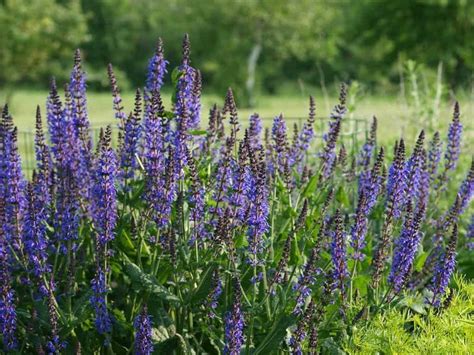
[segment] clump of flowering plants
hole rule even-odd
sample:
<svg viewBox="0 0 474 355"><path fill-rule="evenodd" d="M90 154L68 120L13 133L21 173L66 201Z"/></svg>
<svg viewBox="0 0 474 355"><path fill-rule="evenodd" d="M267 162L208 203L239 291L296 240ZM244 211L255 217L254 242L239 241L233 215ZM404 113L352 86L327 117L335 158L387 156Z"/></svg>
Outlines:
<svg viewBox="0 0 474 355"><path fill-rule="evenodd" d="M315 138L316 105L310 97L308 119L304 125L290 133L283 115L276 116L272 127L265 130L257 113L247 121L240 119L232 91L228 90L223 107L212 106L207 126L201 122L201 73L191 65L189 38L184 37L182 62L171 74L175 90L172 107L164 107L161 92L168 68L161 40L149 64L145 87L137 91L135 105L129 114L125 111L111 64L108 68L118 129L105 128L95 143L89 131L85 75L79 50L62 98L53 79L46 107L47 134L38 108L36 130L36 168L30 180L23 174L17 142L17 132L7 105L3 109L0 128L0 328L3 350L26 353L198 353L251 354L280 353L316 353L333 350L341 339L347 339L357 322L370 322L374 317L400 304L407 295L418 298L417 310L434 313L449 305L449 283L456 266L457 249L472 244L472 223L462 217L469 206L474 190L474 165L453 195L448 187L460 155L462 124L457 103L444 150L439 132L429 143L423 131L413 146L400 138L393 150L377 145L377 119L361 149L343 146L340 138L346 115L347 88L342 84L338 104L333 108L323 140Z"/></svg>

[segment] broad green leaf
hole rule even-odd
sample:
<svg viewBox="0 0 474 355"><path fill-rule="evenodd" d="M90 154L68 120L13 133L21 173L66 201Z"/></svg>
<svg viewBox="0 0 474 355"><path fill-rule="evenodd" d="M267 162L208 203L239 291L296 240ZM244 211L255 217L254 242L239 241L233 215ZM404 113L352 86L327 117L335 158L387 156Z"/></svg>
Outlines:
<svg viewBox="0 0 474 355"><path fill-rule="evenodd" d="M214 271L217 267L217 264L212 264L202 273L200 282L199 282L198 286L192 294L190 302L193 304L202 303L209 293L212 286L212 278Z"/></svg>
<svg viewBox="0 0 474 355"><path fill-rule="evenodd" d="M271 354L276 353L279 348L280 350L280 345L284 338L285 337L287 328L296 323L296 317L292 315L283 315L275 321L272 327L269 331L267 335L255 350L254 355L263 354Z"/></svg>
<svg viewBox="0 0 474 355"><path fill-rule="evenodd" d="M179 298L169 292L166 288L161 285L157 283L156 279L152 276L144 272L135 264L131 262L126 262L124 267L125 271L132 281L135 290L139 290L147 292L154 296L166 301L171 302L179 302Z"/></svg>

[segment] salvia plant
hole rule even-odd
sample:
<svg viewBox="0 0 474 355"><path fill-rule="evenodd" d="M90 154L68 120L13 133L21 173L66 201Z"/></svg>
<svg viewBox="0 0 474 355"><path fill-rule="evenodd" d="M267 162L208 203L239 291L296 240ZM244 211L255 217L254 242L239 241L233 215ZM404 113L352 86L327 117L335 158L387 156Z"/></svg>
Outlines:
<svg viewBox="0 0 474 355"><path fill-rule="evenodd" d="M418 309L436 314L448 306L450 279L455 271L457 251L473 245L473 218L462 216L472 199L474 188L474 164L454 193L451 187L460 155L462 128L458 103L445 142L441 132L427 138L423 131L413 143L400 138L393 149L378 144L376 117L359 152L343 140L348 88L342 84L339 99L327 122L327 132L315 135L316 103L310 96L308 118L302 127L291 127L280 113L266 129L257 112L247 120L239 116L232 89L228 90L223 106L211 106L207 125L202 118L200 71L192 66L190 41L184 36L182 63L171 71L160 39L148 66L145 86L136 91L134 107L126 112L112 65L108 69L117 128L105 127L96 141L91 136L86 94L86 78L80 52L76 52L69 82L61 90L52 79L44 116L37 110L35 147L36 167L30 179L22 170L15 125L7 104L3 107L0 126L0 338L5 352L50 354L63 353L186 353L261 354L272 353L313 354L328 351L350 335L356 323L369 323L390 309L402 306L405 297L419 297ZM171 107L164 107L161 90L169 71L174 89Z"/></svg>

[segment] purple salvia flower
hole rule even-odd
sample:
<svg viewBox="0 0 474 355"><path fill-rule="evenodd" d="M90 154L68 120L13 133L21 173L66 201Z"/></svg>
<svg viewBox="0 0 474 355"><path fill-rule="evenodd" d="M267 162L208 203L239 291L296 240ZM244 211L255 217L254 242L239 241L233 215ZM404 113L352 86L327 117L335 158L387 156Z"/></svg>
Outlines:
<svg viewBox="0 0 474 355"><path fill-rule="evenodd" d="M359 156L358 163L361 168L361 172L359 178L359 184L367 184L370 179L370 167L371 161L376 145L377 120L377 119L374 115L373 118L369 135L364 145L363 146Z"/></svg>
<svg viewBox="0 0 474 355"><path fill-rule="evenodd" d="M24 244L24 248L28 259L30 270L37 280L40 286L40 292L44 291L43 285L44 285L43 279L46 274L52 270L48 262L48 241L46 231L46 224L48 219L47 208L41 200L41 190L39 179L35 172L33 172L33 182L28 183L27 190L27 198L28 204L23 218L24 232L23 236Z"/></svg>
<svg viewBox="0 0 474 355"><path fill-rule="evenodd" d="M341 210L337 210L335 216L334 215L335 230L333 234L333 239L331 245L331 257L333 265L333 276L335 283L335 287L339 289L341 294L341 298L344 299L345 297L346 279L349 275L347 267L347 261L345 240L344 229L344 224L343 217L340 211Z"/></svg>
<svg viewBox="0 0 474 355"><path fill-rule="evenodd" d="M261 133L263 129L262 121L258 114L256 113L255 113L250 116L249 121L249 127L248 132L250 143L251 148L255 149L259 149L261 148L261 144L260 142L261 138Z"/></svg>
<svg viewBox="0 0 474 355"><path fill-rule="evenodd" d="M364 193L367 202L366 209L366 213L369 214L376 203L378 198L383 192L384 183L384 179L382 175L384 156L384 151L383 147L381 147L377 156L376 160L372 169L369 173L367 177L363 179L359 179L359 195Z"/></svg>
<svg viewBox="0 0 474 355"><path fill-rule="evenodd" d="M396 242L395 247L391 270L387 281L392 285L394 293L397 294L402 291L408 278L410 275L417 250L421 239L420 226L422 222L424 214L424 204L420 207L415 216L411 210L411 205L409 202L407 210L407 215L405 218L404 225L400 236Z"/></svg>
<svg viewBox="0 0 474 355"><path fill-rule="evenodd" d="M49 205L51 201L52 175L52 162L49 147L47 146L43 131L42 119L41 118L40 107L37 105L36 118L35 147L35 154L37 165L38 176L41 186L42 184L41 198L45 205Z"/></svg>
<svg viewBox="0 0 474 355"><path fill-rule="evenodd" d="M471 162L471 166L467 176L461 185L456 196L455 201L449 210L441 220L441 225L440 226L442 230L447 230L452 224L457 222L459 218L470 203L474 194L474 160ZM439 239L440 235L437 235L438 239Z"/></svg>
<svg viewBox="0 0 474 355"><path fill-rule="evenodd" d="M435 180L437 175L439 163L441 159L442 149L442 144L440 138L439 132L435 132L432 140L430 141L429 146L428 157L427 170L429 175L429 179L432 184Z"/></svg>
<svg viewBox="0 0 474 355"><path fill-rule="evenodd" d="M314 137L314 130L313 128L315 120L315 116L316 108L314 99L311 95L309 98L309 115L307 120L303 126L302 130L298 134L294 143L291 150L291 155L290 159L292 164L290 165L297 165L298 171L301 172L303 160L307 152Z"/></svg>
<svg viewBox="0 0 474 355"><path fill-rule="evenodd" d="M190 240L190 244L194 244L198 238L202 241L208 237L204 225L204 216L205 212L204 210L205 204L204 200L205 196L205 190L197 172L195 159L188 149L187 156L190 179L190 188L188 196L188 200L190 207L190 219L193 223L192 234Z"/></svg>
<svg viewBox="0 0 474 355"><path fill-rule="evenodd" d="M422 205L427 206L429 201L430 177L427 164L427 152L423 149L420 154L420 168L419 187L417 193L416 199L417 203L417 210Z"/></svg>
<svg viewBox="0 0 474 355"><path fill-rule="evenodd" d="M200 124L201 102L202 80L201 73L199 70L195 70L193 82L193 88L192 92L190 109L189 128L198 128Z"/></svg>
<svg viewBox="0 0 474 355"><path fill-rule="evenodd" d="M273 150L276 156L274 157L273 170L278 171L279 175L284 177L286 168L288 162L287 129L285 121L282 114L275 117L272 128Z"/></svg>
<svg viewBox="0 0 474 355"><path fill-rule="evenodd" d="M53 292L54 288L53 283L51 279L50 284L48 291L48 310L51 329L51 336L49 341L47 342L46 347L49 354L59 354L66 346L66 342L61 342L58 332L58 316L56 308L56 301Z"/></svg>
<svg viewBox="0 0 474 355"><path fill-rule="evenodd" d="M5 200L2 196L0 199L0 329L3 339L4 349L7 351L16 349L18 345L18 341L16 336L17 320L14 292L11 283L10 265L9 262L10 257L9 248L4 229L5 223Z"/></svg>
<svg viewBox="0 0 474 355"><path fill-rule="evenodd" d="M468 227L467 234L466 232L467 248L470 250L474 250L474 214L471 215L470 223Z"/></svg>
<svg viewBox="0 0 474 355"><path fill-rule="evenodd" d="M121 138L123 138L123 132L125 124L125 121L127 117L123 109L124 109L121 96L120 94L120 90L118 86L116 77L111 62L108 65L108 75L112 93L113 99L113 108L115 112L114 116L118 121L118 127L120 131L119 142L121 142Z"/></svg>
<svg viewBox="0 0 474 355"><path fill-rule="evenodd" d="M405 193L407 190L407 182L405 166L405 147L403 139L401 139L397 149L396 155L392 164L389 170L387 185L387 203L391 205L392 212L395 218L400 217L403 203L405 202Z"/></svg>
<svg viewBox="0 0 474 355"><path fill-rule="evenodd" d="M366 244L365 237L367 233L368 225L368 201L366 195L362 192L359 196L355 219L352 227L351 228L351 245L353 248L353 254L350 256L355 260L363 261L366 258L362 251Z"/></svg>
<svg viewBox="0 0 474 355"><path fill-rule="evenodd" d="M460 121L460 115L459 104L457 101L454 106L453 118L451 123L449 126L448 137L448 141L445 153L445 173L452 170L456 168L460 153L461 138L462 134L463 127Z"/></svg>
<svg viewBox="0 0 474 355"><path fill-rule="evenodd" d="M456 261L456 246L458 235L458 231L457 224L454 224L452 233L450 238L449 243L444 253L439 257L434 273L431 283L430 288L433 293L433 296L430 302L435 308L440 306L441 299L444 295L452 274L454 272Z"/></svg>
<svg viewBox="0 0 474 355"><path fill-rule="evenodd" d="M206 306L211 309L208 313L209 318L213 318L216 316L214 312L215 312L216 308L217 308L219 299L223 291L223 287L221 278L220 278L218 270L217 269L213 271L212 280L211 292L209 294L206 301Z"/></svg>
<svg viewBox="0 0 474 355"><path fill-rule="evenodd" d="M152 327L152 322L150 317L148 314L146 305L144 305L140 314L135 319L134 323L134 327L136 331L135 340L134 353L137 355L149 355L153 353Z"/></svg>
<svg viewBox="0 0 474 355"><path fill-rule="evenodd" d="M124 185L126 185L128 180L133 180L138 164L137 158L136 156L138 152L142 129L140 119L141 121L141 95L139 90L137 89L135 97L135 102L134 111L125 120L123 132L123 140L120 149L120 177Z"/></svg>
<svg viewBox="0 0 474 355"><path fill-rule="evenodd" d="M342 83L339 98L339 104L335 106L331 113L328 133L323 137L326 143L323 151L321 154L321 158L323 169L323 174L324 178L328 178L331 175L335 165L337 156L336 155L336 143L340 133L341 126L342 120L347 111L347 109L345 105L346 101L347 92L345 84Z"/></svg>
<svg viewBox="0 0 474 355"><path fill-rule="evenodd" d="M231 130L230 137L232 141L232 145L236 144L237 136L238 131L239 133L240 127L238 117L237 107L232 89L229 87L226 94L225 102L222 113L225 115L229 112L229 122L231 126Z"/></svg>
<svg viewBox="0 0 474 355"><path fill-rule="evenodd" d="M51 79L50 92L46 102L47 111L47 119L50 142L51 142L51 150L56 162L61 162L65 160L66 150L66 141L65 143L66 136L64 133L64 120L62 104L58 93L55 80Z"/></svg>
<svg viewBox="0 0 474 355"><path fill-rule="evenodd" d="M67 169L58 176L58 181L55 217L54 222L55 238L57 242L60 242L62 251L65 252L69 241L74 242L78 237L78 232L80 220L79 212L78 190L76 186L75 180L70 169Z"/></svg>
<svg viewBox="0 0 474 355"><path fill-rule="evenodd" d="M315 327L311 323L313 319L314 311L314 304L312 300L308 306L305 312L304 311L304 316L300 319L297 325L296 330L291 336L289 341L289 345L291 349L291 355L303 355L302 345L307 335L307 328L312 326Z"/></svg>
<svg viewBox="0 0 474 355"><path fill-rule="evenodd" d="M268 189L266 185L266 166L264 161L263 152L259 151L249 151L250 164L252 168L252 177L249 192L249 202L250 200L249 210L248 225L249 225L247 238L249 245L249 263L252 265L260 264L259 255L262 251L264 246L263 236L269 229L268 217L269 213L268 193Z"/></svg>
<svg viewBox="0 0 474 355"><path fill-rule="evenodd" d="M460 203L459 214L462 214L468 206L472 199L474 195L474 158L471 163L471 166L467 176L459 188L458 195L460 199Z"/></svg>
<svg viewBox="0 0 474 355"><path fill-rule="evenodd" d="M153 91L160 90L164 82L164 77L167 72L166 68L169 62L164 59L163 46L162 40L163 39L159 38L157 43L155 52L153 56L150 60L148 65L148 69L146 81L146 91L151 94Z"/></svg>
<svg viewBox="0 0 474 355"><path fill-rule="evenodd" d="M168 224L171 211L171 206L175 196L175 156L171 144L168 149L168 158L166 158L166 154L162 120L163 120L164 112L159 91L154 91L152 98L152 105L151 115L145 117L145 124L144 128L145 136L145 142L144 153L146 178L145 199L149 204L153 212L153 219L159 228L163 228Z"/></svg>
<svg viewBox="0 0 474 355"><path fill-rule="evenodd" d="M93 293L90 299L90 301L94 309L95 315L95 325L97 330L99 334L106 334L111 332L112 326L112 321L107 309L106 297L108 290L106 282L106 275L102 267L98 265L94 279L91 282L91 286Z"/></svg>
<svg viewBox="0 0 474 355"><path fill-rule="evenodd" d="M229 202L233 209L233 223L235 226L239 226L245 223L249 208L249 194L253 185L254 179L251 173L251 169L249 166L248 161L250 149L250 145L248 133L246 129L244 140L240 142L239 146L238 161L236 165L233 159L231 162L231 166L233 169L233 185L234 187L230 193Z"/></svg>
<svg viewBox="0 0 474 355"><path fill-rule="evenodd" d="M93 199L92 210L92 217L97 236L98 241L103 245L113 240L115 236L115 229L117 221L117 193L115 184L117 175L117 159L114 151L111 146L111 128L109 125L106 130L102 141L100 143L99 152L95 162L92 192Z"/></svg>
<svg viewBox="0 0 474 355"><path fill-rule="evenodd" d="M2 137L0 157L2 168L2 182L3 196L0 197L5 200L5 218L4 231L8 242L17 252L23 248L21 239L23 230L21 222L22 216L26 207L26 200L25 195L26 181L23 177L21 163L21 158L18 151L17 134L17 128L13 126L11 117L7 112L2 121Z"/></svg>
<svg viewBox="0 0 474 355"><path fill-rule="evenodd" d="M80 50L78 48L75 53L74 64L70 77L70 81L68 90L71 97L70 118L72 124L75 139L74 143L77 155L73 156L77 164L77 170L73 169L80 196L86 201L90 201L90 177L92 158L92 138L89 131L90 125L87 110L86 87L86 75L82 68L82 62Z"/></svg>
<svg viewBox="0 0 474 355"><path fill-rule="evenodd" d="M318 271L316 267L316 263L319 258L320 249L318 244L311 251L311 253L304 267L303 273L298 279L297 283L293 287L293 291L297 292L298 294L296 298L296 304L293 310L293 314L300 315L303 313L303 308L305 304L306 299L311 295L311 290L310 286L314 283Z"/></svg>
<svg viewBox="0 0 474 355"><path fill-rule="evenodd" d="M234 300L232 304L232 309L226 313L225 318L225 337L224 341L225 345L223 351L224 354L233 355L240 355L242 347L244 343L244 334L243 332L245 323L244 322L244 315L242 311L240 282L236 279L235 281L234 294Z"/></svg>
<svg viewBox="0 0 474 355"><path fill-rule="evenodd" d="M416 143L415 148L412 154L405 164L405 176L406 182L405 201L412 202L419 194L421 187L423 171L424 150L423 146L424 140L424 131L422 130L418 138Z"/></svg>

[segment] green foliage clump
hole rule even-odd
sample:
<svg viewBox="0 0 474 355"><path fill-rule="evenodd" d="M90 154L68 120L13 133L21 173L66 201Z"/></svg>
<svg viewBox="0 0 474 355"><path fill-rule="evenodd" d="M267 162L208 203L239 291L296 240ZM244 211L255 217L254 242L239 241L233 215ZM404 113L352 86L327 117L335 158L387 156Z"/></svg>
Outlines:
<svg viewBox="0 0 474 355"><path fill-rule="evenodd" d="M457 274L453 279L452 300L446 308L439 312L425 309L422 297L408 297L397 306L377 315L373 319L366 322L361 322L352 328L352 336L346 343L343 349L352 354L372 354L376 353L385 354L468 354L474 347L474 283L469 282Z"/></svg>

